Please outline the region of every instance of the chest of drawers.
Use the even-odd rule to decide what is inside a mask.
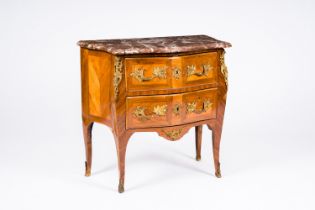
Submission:
[[[79,41],[78,44],[81,48],[81,74],[82,96],[82,114],[84,139],[86,152],[85,175],[90,177],[92,158],[92,140],[91,136],[92,128],[94,122],[105,124],[111,128],[115,140],[118,158],[119,172],[119,181],[118,192],[124,192],[125,166],[125,157],[128,140],[134,132],[156,132],[161,136],[170,141],[178,140],[187,133],[190,128],[194,127],[196,132],[196,161],[201,159],[201,145],[202,125],[207,125],[212,131],[213,153],[216,177],[221,177],[219,157],[219,152],[228,83],[227,76],[227,68],[224,62],[224,48],[232,46],[228,43],[203,35],[189,36],[165,37],[134,39],[99,40],[89,40]]]

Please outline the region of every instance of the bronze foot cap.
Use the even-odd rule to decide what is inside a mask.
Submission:
[[[86,178],[87,177],[91,176],[91,172],[90,171],[86,171],[85,174]]]
[[[86,160],[85,162],[85,176],[87,177],[91,176],[91,169],[88,169]]]
[[[124,191],[124,185],[123,184],[119,184],[118,188],[118,192],[121,193],[125,192]]]
[[[215,176],[218,178],[219,178],[223,177],[221,176],[221,172],[219,171],[217,172],[215,172]]]
[[[200,156],[196,156],[196,161],[200,161],[201,159],[201,157]]]

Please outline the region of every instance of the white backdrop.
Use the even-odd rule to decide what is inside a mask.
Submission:
[[[315,4],[313,0],[252,1],[248,0],[232,1],[182,1],[158,0],[108,1],[102,0],[78,1],[0,0],[0,40],[1,44],[0,109],[0,209],[136,209],[314,209],[315,181],[315,133],[314,128],[315,108],[314,91]],[[193,128],[180,142],[167,142],[154,133],[137,133],[130,140],[127,151],[125,194],[117,194],[118,178],[114,140],[109,128],[98,124],[94,128],[92,177],[84,178],[84,148],[81,126],[79,47],[75,43],[81,39],[93,39],[206,34],[232,43],[233,47],[226,50],[226,60],[229,70],[229,90],[221,148],[222,179],[215,179],[211,148],[210,133],[205,126],[201,162],[195,161]]]

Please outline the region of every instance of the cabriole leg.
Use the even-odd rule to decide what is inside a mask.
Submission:
[[[220,149],[220,145],[222,129],[222,125],[218,123],[217,123],[212,130],[212,141],[213,153],[214,161],[215,171],[215,175],[217,178],[221,178],[220,162],[219,159]]]
[[[86,120],[83,119],[83,131],[85,147],[86,156],[85,167],[85,176],[90,176],[91,174],[92,155],[92,134],[93,122]]]
[[[202,135],[202,125],[198,125],[200,126],[196,126],[195,129],[195,137],[196,153],[196,160],[199,161],[201,160],[201,151]]]
[[[117,151],[119,171],[119,179],[118,192],[120,193],[124,192],[124,188],[125,172],[125,162],[126,150],[129,139],[131,135],[132,134],[124,133],[126,134],[122,134],[119,138],[115,136],[116,147]]]

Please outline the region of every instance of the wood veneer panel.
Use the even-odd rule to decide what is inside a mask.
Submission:
[[[83,111],[85,115],[90,115],[96,117],[100,117],[106,121],[110,121],[110,88],[111,80],[112,56],[106,52],[90,51],[92,50],[81,49],[81,53],[82,59],[81,58],[82,84],[82,101]]]

